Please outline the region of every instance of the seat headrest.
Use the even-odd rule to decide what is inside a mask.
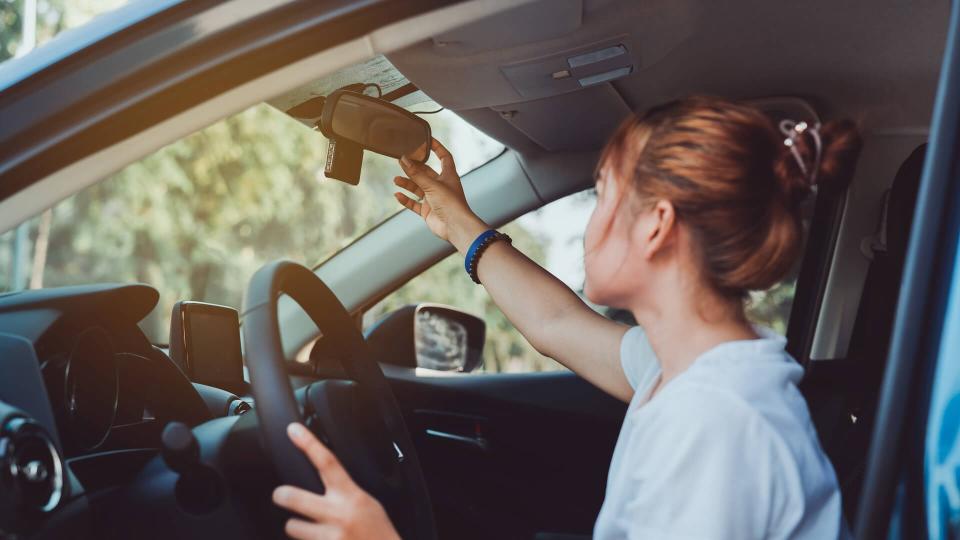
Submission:
[[[920,180],[922,173],[927,144],[922,144],[913,151],[900,167],[893,182],[889,196],[886,220],[886,239],[888,252],[898,260],[902,260],[905,256],[910,233]]]

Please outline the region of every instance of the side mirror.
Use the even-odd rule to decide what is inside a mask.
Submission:
[[[403,307],[386,315],[366,332],[366,340],[378,361],[405,367],[418,367],[435,370],[457,372],[470,372],[482,367],[486,325],[482,319],[452,307],[438,304],[423,303]]]
[[[412,160],[418,162],[425,162],[429,156],[432,136],[429,123],[411,112],[386,101],[357,92],[341,89],[330,94],[325,100],[321,117],[321,131],[333,140],[349,141],[371,151],[396,158],[406,155]]]

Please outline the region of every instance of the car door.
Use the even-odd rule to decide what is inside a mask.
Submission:
[[[607,470],[626,405],[606,395],[570,371],[452,376],[417,376],[414,370],[388,370],[387,374],[415,442],[434,505],[441,538],[535,538],[539,532],[578,533],[587,538],[602,502]]]
[[[960,11],[954,1],[931,127],[929,147],[921,182],[883,384],[855,532],[858,538],[957,538],[960,532],[960,490],[957,483],[960,472],[956,457],[960,446],[957,429],[960,418],[957,395],[958,336],[960,332],[960,262],[957,258],[960,248],[960,101]]]

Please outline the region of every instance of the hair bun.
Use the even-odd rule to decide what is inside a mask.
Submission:
[[[665,199],[673,205],[681,223],[690,231],[706,282],[724,296],[743,297],[747,291],[767,289],[788,274],[800,253],[803,236],[800,202],[811,193],[811,178],[817,182],[820,193],[842,189],[852,173],[861,140],[852,121],[833,121],[817,128],[792,124],[784,135],[769,115],[753,106],[711,96],[693,96],[656,107],[642,115],[633,115],[622,124],[604,150],[599,167],[609,167],[618,181],[627,183],[631,195],[645,201]],[[791,141],[791,146],[784,145],[784,136]]]
[[[797,130],[795,135],[788,135],[774,165],[774,172],[783,193],[792,205],[799,204],[810,192],[814,184],[820,191],[837,192],[845,188],[851,177],[862,143],[860,136],[855,124],[849,120],[837,120],[828,122],[821,127],[809,127]]]

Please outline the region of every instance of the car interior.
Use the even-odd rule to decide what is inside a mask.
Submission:
[[[269,502],[270,492],[280,481],[323,490],[309,464],[284,438],[285,424],[300,418],[332,447],[359,484],[381,500],[404,538],[567,540],[589,537],[604,495],[607,470],[626,407],[568,370],[520,373],[477,372],[485,361],[485,322],[465,309],[423,298],[364,323],[364,315],[385,298],[453,253],[410,212],[396,212],[323,260],[269,262],[248,279],[242,305],[221,306],[177,297],[166,344],[152,339],[139,326],[164,295],[149,283],[88,283],[0,294],[0,463],[10,465],[0,472],[0,533],[40,538],[139,538],[280,537],[284,515]],[[857,121],[865,144],[850,185],[819,190],[804,207],[806,237],[803,257],[793,275],[786,334],[788,350],[807,371],[801,385],[822,444],[838,475],[847,522],[855,524],[924,158],[946,33],[947,2],[807,3],[592,0],[451,3],[424,11],[225,91],[190,109],[144,126],[123,140],[52,172],[0,200],[0,230],[6,230],[101,180],[105,175],[230,114],[261,102],[321,132],[321,99],[350,86],[410,111],[435,102],[504,147],[500,153],[462,176],[470,207],[495,227],[593,187],[596,162],[607,138],[627,115],[687,95],[717,95],[754,104],[774,118],[816,123],[844,117]],[[390,179],[360,178],[359,165],[341,181],[390,183]]]

